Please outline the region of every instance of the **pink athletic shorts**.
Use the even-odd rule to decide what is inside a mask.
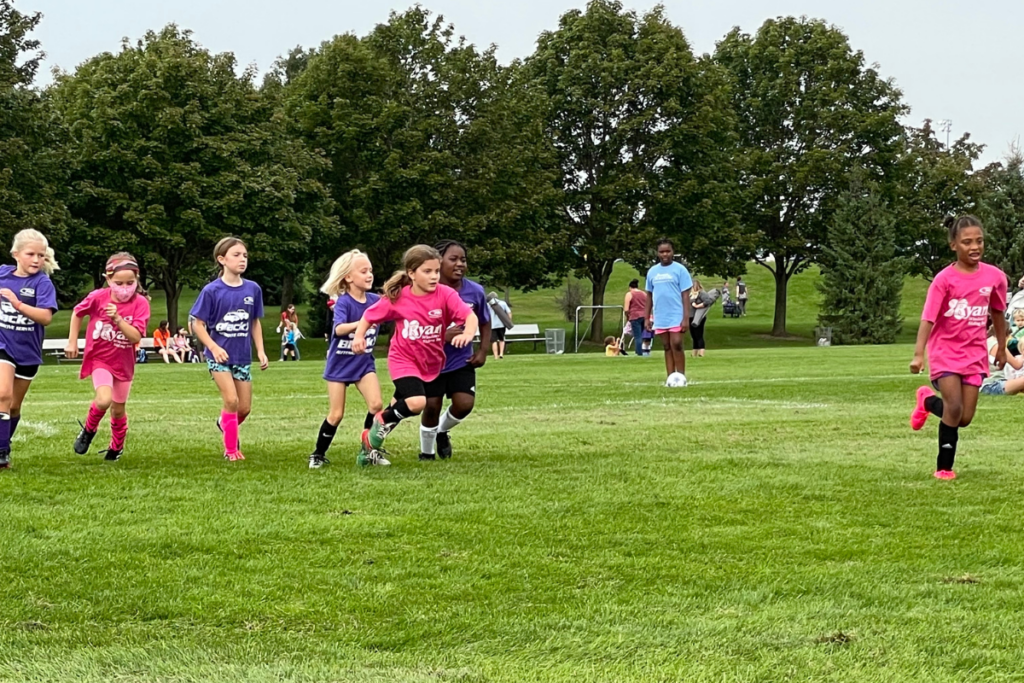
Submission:
[[[114,378],[110,371],[104,368],[97,367],[93,369],[91,376],[95,390],[104,385],[112,389],[112,401],[116,403],[126,403],[128,399],[133,381],[124,381]]]
[[[960,376],[962,384],[974,387],[980,387],[983,385],[986,375],[975,374],[973,375],[966,375]],[[932,384],[935,389],[938,390],[939,379],[951,376],[958,376],[957,373],[942,373],[942,374],[932,379]]]
[[[669,328],[661,328],[655,329],[655,334],[660,335],[668,333],[678,333],[682,331],[681,325],[679,325]]]

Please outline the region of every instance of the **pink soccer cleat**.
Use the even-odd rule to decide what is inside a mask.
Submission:
[[[922,386],[917,390],[916,397],[916,406],[911,414],[910,420],[910,424],[913,430],[917,431],[921,429],[925,426],[930,412],[925,407],[925,400],[930,397],[935,395],[933,390],[927,386]]]
[[[947,480],[954,480],[956,477],[955,472],[951,470],[939,470],[935,472],[934,477],[938,479]]]

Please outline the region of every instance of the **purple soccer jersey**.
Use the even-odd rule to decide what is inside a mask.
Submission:
[[[45,332],[44,326],[18,312],[10,302],[3,298],[0,302],[0,349],[4,350],[17,365],[32,366],[42,364],[42,345]],[[25,277],[15,276],[16,266],[6,265],[0,267],[0,288],[9,288],[24,305],[57,311],[57,300],[54,285],[48,276],[41,272]]]
[[[371,327],[365,335],[367,347],[366,352],[358,356],[354,354],[351,347],[355,332],[339,337],[334,332],[339,324],[354,323],[359,321],[366,310],[380,299],[379,295],[366,293],[366,303],[361,303],[346,293],[339,296],[334,306],[334,317],[330,335],[327,360],[324,376],[324,380],[349,384],[357,382],[370,373],[375,373],[375,363],[372,353],[377,337],[377,326]]]
[[[460,288],[456,290],[463,302],[467,304],[477,317],[480,326],[491,321],[490,307],[487,302],[486,294],[482,286],[474,281],[464,278]],[[472,344],[459,349],[446,342],[444,349],[446,361],[442,374],[462,368],[468,363],[474,352]]]
[[[189,315],[204,322],[213,341],[228,353],[227,365],[249,365],[252,361],[252,324],[264,316],[262,290],[256,283],[243,279],[241,285],[232,287],[219,278],[202,289]],[[209,360],[213,360],[212,354],[207,348],[205,355]]]

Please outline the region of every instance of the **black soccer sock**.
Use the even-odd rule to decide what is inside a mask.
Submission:
[[[411,414],[404,399],[399,399],[397,402],[387,408],[383,412],[383,422],[386,424],[396,424],[407,417],[409,417]]]
[[[373,422],[376,414],[368,412],[364,420],[364,429],[369,429],[373,426]]]
[[[941,398],[933,395],[926,398],[924,402],[925,408],[931,413],[941,419],[943,415],[944,405]]]
[[[943,471],[951,471],[953,468],[956,452],[958,440],[958,427],[952,427],[943,422],[940,422],[939,429],[939,450],[937,458],[937,470]]]
[[[325,419],[319,430],[314,454],[324,456],[331,445],[338,429],[338,425],[332,425]]]

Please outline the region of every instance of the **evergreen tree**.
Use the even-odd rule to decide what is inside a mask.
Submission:
[[[896,255],[896,220],[888,205],[879,196],[873,187],[855,181],[850,190],[842,195],[830,226],[829,238],[821,257],[823,272],[818,287],[823,296],[819,323],[832,328],[832,341],[838,344],[882,344],[895,342],[902,325],[900,308],[903,279],[909,267],[907,259]]]

